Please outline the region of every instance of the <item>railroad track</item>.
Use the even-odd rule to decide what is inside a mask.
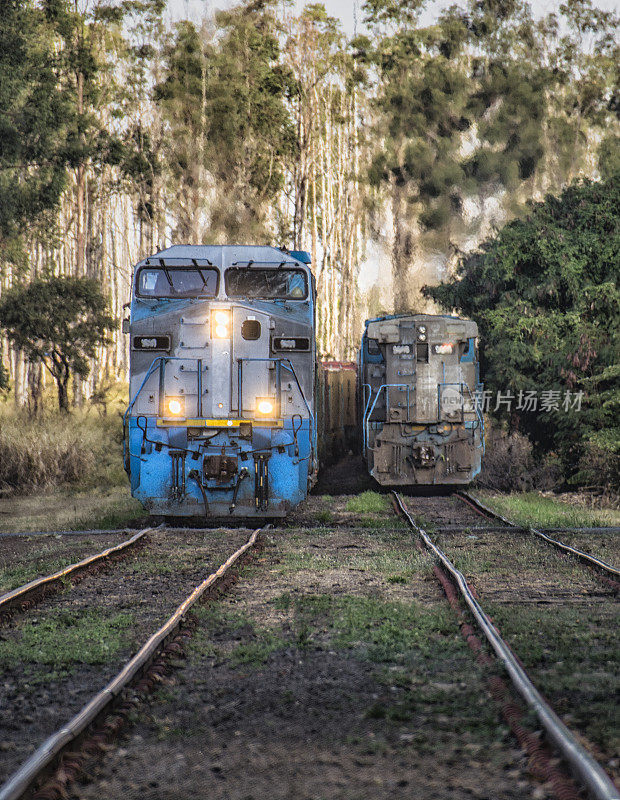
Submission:
[[[201,599],[224,588],[230,579],[233,569],[241,564],[250,552],[259,542],[263,528],[254,531],[246,542],[191,592],[162,626],[150,636],[138,651],[106,685],[96,694],[67,722],[45,740],[0,789],[0,800],[16,800],[27,797],[49,800],[66,796],[66,788],[79,774],[85,758],[105,748],[107,739],[117,734],[128,715],[138,704],[136,696],[130,696],[130,689],[144,692],[157,684],[166,668],[166,659],[177,656],[182,652],[182,639],[191,633],[191,627],[186,625],[189,612]],[[71,748],[79,748],[74,752],[68,752]]]
[[[450,779],[450,753],[457,752],[459,786],[467,772],[467,750],[473,739],[459,737],[482,712],[498,726],[495,707],[491,708],[475,664],[464,647],[457,670],[442,648],[453,648],[456,628],[445,629],[440,643],[433,646],[433,609],[446,601],[427,579],[431,558],[411,547],[408,527],[384,511],[369,517],[346,510],[349,498],[328,498],[340,508],[332,513],[318,500],[276,536],[266,536],[259,576],[249,575],[207,615],[197,614],[200,632],[172,689],[147,706],[142,696],[152,687],[173,685],[166,672],[175,667],[193,629],[188,596],[156,634],[150,634],[161,621],[141,629],[143,664],[128,661],[118,673],[88,684],[93,691],[55,720],[78,714],[51,735],[37,737],[45,743],[25,759],[0,790],[0,800],[23,797],[52,800],[68,795],[70,782],[86,767],[90,780],[76,792],[83,798],[166,797],[166,786],[175,785],[178,796],[272,796],[278,800],[295,795],[298,784],[300,796],[337,795],[343,780],[350,782],[351,795],[372,796],[379,774],[396,786],[415,785],[417,797],[437,788],[425,783],[431,773]],[[533,797],[523,761],[505,741],[505,729],[494,738],[495,756],[484,766],[474,759],[469,771],[490,796]],[[245,531],[203,532],[178,531],[188,553],[204,537],[202,557],[221,548],[236,549],[234,563],[203,594],[222,590],[236,565],[259,543],[246,541],[238,548]],[[90,604],[118,587],[109,574],[104,585],[89,579],[80,591],[52,599],[52,606],[77,593]],[[474,699],[454,708],[455,716],[445,720],[437,709],[454,690]],[[154,571],[125,602],[138,612],[144,599],[138,595],[156,584]],[[169,546],[175,531],[152,532],[155,541],[133,567],[140,571],[158,540]],[[354,655],[369,635],[379,648],[378,663]],[[432,624],[420,658],[416,653],[419,622],[428,614]],[[129,718],[136,726],[118,748],[109,746]],[[403,614],[412,636],[403,640],[391,614]],[[551,780],[564,791],[564,778],[544,770],[535,774],[541,782]],[[491,691],[511,718],[515,711],[495,683]],[[161,605],[169,594],[163,578],[150,602]],[[523,746],[536,745],[536,735],[524,732],[516,737]],[[376,682],[377,667],[394,677],[394,684]],[[316,780],[304,794],[299,779]],[[377,597],[383,595],[387,604],[372,611]],[[417,737],[426,730],[429,738],[419,749]],[[177,726],[183,735],[175,739],[166,731]],[[331,623],[346,626],[330,636]],[[124,673],[129,682],[124,688],[117,682]],[[359,746],[349,743],[361,734],[364,740]],[[453,521],[459,510],[451,499]],[[254,653],[261,669],[251,668]],[[331,751],[333,737],[343,743]],[[73,679],[73,686],[83,679],[81,671]],[[326,608],[336,621],[325,621]],[[177,629],[166,628],[176,616]],[[246,660],[234,661],[238,649]],[[335,773],[343,761],[344,777]],[[369,754],[377,743],[377,759]],[[485,526],[490,536],[497,525]],[[280,620],[277,636],[272,627]],[[262,652],[274,654],[264,661]],[[96,757],[109,750],[105,760]],[[260,772],[268,764],[268,776]]]
[[[145,528],[120,544],[107,548],[100,552],[46,576],[42,576],[5,593],[0,596],[0,621],[7,621],[18,611],[25,611],[31,608],[44,598],[64,587],[71,582],[124,557],[136,549],[138,545],[143,544],[152,528]]]
[[[454,585],[458,588],[462,598],[496,656],[501,661],[515,688],[527,705],[536,715],[549,740],[560,754],[592,798],[596,800],[618,800],[620,793],[605,771],[583,746],[578,739],[559,718],[534,685],[517,657],[502,638],[461,571],[454,565],[423,528],[415,522],[404,500],[398,493],[393,492],[398,510],[402,513],[425,547],[440,563],[435,568],[435,572],[454,608],[458,610],[458,602],[454,593]],[[560,774],[554,774],[554,767],[548,762],[542,769],[542,775],[554,784],[558,796],[575,796]],[[468,494],[462,498],[479,510],[484,511],[489,518],[500,519],[509,526],[517,526],[483,506]],[[465,622],[464,633],[471,642],[476,642],[473,632]],[[568,548],[574,555],[588,556],[572,548]],[[527,736],[523,735],[522,745],[528,746]],[[518,731],[521,726],[517,723],[516,733],[521,741]],[[530,742],[536,751],[537,742]],[[480,650],[479,643],[474,645],[474,649]],[[550,538],[540,534],[545,541]],[[535,758],[540,758],[540,754],[535,752]],[[508,722],[513,722],[507,713]],[[549,543],[557,544],[551,539]]]
[[[594,568],[615,581],[618,589],[620,585],[616,583],[620,577],[620,569],[595,556],[566,544],[533,527],[523,528],[490,508],[471,493],[463,491],[456,493],[457,497],[465,502],[483,517],[501,521],[504,525],[517,530],[525,530],[541,540],[563,552],[571,555],[589,566]]]

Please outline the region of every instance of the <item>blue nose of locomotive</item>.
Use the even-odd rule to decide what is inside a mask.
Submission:
[[[278,254],[278,262],[251,259],[238,248],[197,248],[175,247],[138,266],[132,310],[132,398],[125,418],[129,441],[126,456],[134,495],[154,514],[166,516],[281,516],[304,498],[314,464],[313,371],[313,311],[308,286],[310,274],[298,261],[282,262],[282,252],[269,248],[250,248]],[[219,265],[211,256],[219,250]],[[188,295],[179,297],[178,286]]]

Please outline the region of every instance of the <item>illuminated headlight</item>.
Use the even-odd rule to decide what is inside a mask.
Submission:
[[[184,413],[184,404],[182,400],[183,399],[173,398],[167,401],[167,409],[169,413],[173,416],[182,416]]]
[[[435,345],[434,350],[436,354],[451,354],[453,351],[453,343],[443,343],[445,344]]]
[[[216,338],[228,338],[230,335],[230,315],[228,311],[221,309],[219,309],[212,312],[212,327],[213,333]]]
[[[256,411],[260,414],[264,416],[268,416],[273,414],[274,412],[275,405],[273,400],[269,398],[257,398]]]

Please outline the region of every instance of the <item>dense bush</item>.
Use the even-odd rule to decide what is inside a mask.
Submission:
[[[505,425],[492,424],[488,421],[485,433],[486,445],[482,471],[476,481],[477,485],[486,489],[505,492],[518,492],[536,489],[551,489],[557,482],[561,475],[557,458],[550,454],[544,459],[534,457],[532,444],[528,438],[517,431],[508,431]]]
[[[583,392],[582,409],[568,411],[560,407],[547,413],[502,409],[496,414],[513,429],[527,434],[539,454],[557,452],[565,479],[580,484],[620,486],[620,180],[614,179],[597,183],[586,181],[568,188],[558,197],[547,197],[544,203],[533,204],[527,216],[506,225],[496,236],[484,242],[479,251],[462,257],[455,277],[438,287],[425,287],[424,292],[443,305],[477,321],[481,336],[481,367],[486,387],[492,391],[510,392],[516,399],[521,391],[556,391],[558,397]]]

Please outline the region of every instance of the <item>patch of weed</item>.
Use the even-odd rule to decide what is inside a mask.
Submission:
[[[77,560],[69,555],[50,559],[38,559],[34,562],[26,564],[17,564],[4,567],[0,569],[0,593],[4,593],[44,575],[52,574],[62,569]]]
[[[238,645],[232,652],[231,657],[233,664],[238,665],[242,664],[247,665],[259,666],[265,663],[269,656],[274,652],[287,646],[287,642],[273,631],[266,629],[256,629],[255,627],[254,632],[256,636],[256,640]]]
[[[287,552],[281,560],[280,572],[296,572],[308,570],[323,571],[336,568],[338,564],[337,557],[324,553],[315,553],[304,551]]]
[[[566,715],[571,724],[610,753],[616,752],[619,744],[618,705],[609,700],[620,693],[620,679],[617,668],[620,653],[617,635],[617,621],[615,611],[607,606],[597,607],[554,606],[553,610],[517,605],[489,604],[489,610],[503,635],[514,648],[532,676],[536,684],[560,715]]]
[[[452,645],[452,639],[447,637],[454,635],[454,622],[446,609],[429,610],[415,604],[383,601],[375,598],[354,596],[309,595],[295,599],[296,614],[299,620],[316,622],[317,617],[326,618],[331,629],[333,644],[338,647],[352,648],[371,661],[380,662],[392,661],[402,662],[411,651],[427,652],[432,644],[442,647]]]
[[[291,596],[289,592],[285,592],[275,598],[271,601],[274,607],[278,610],[286,611],[291,607],[292,603]]]
[[[350,499],[347,503],[346,510],[350,512],[361,513],[380,513],[386,511],[389,507],[389,500],[387,496],[371,491],[365,491],[360,494]]]
[[[110,617],[98,609],[90,609],[82,612],[67,610],[52,612],[42,620],[37,622],[27,621],[13,635],[0,643],[0,664],[13,667],[26,662],[49,665],[55,669],[78,663],[93,664],[105,663],[119,652],[128,642],[128,629],[134,619],[130,613],[118,613]]]
[[[582,527],[615,526],[620,525],[620,510],[614,509],[591,509],[576,505],[557,498],[545,496],[537,492],[528,492],[507,495],[494,493],[481,495],[486,503],[493,509],[520,525],[543,528],[564,527]]]

